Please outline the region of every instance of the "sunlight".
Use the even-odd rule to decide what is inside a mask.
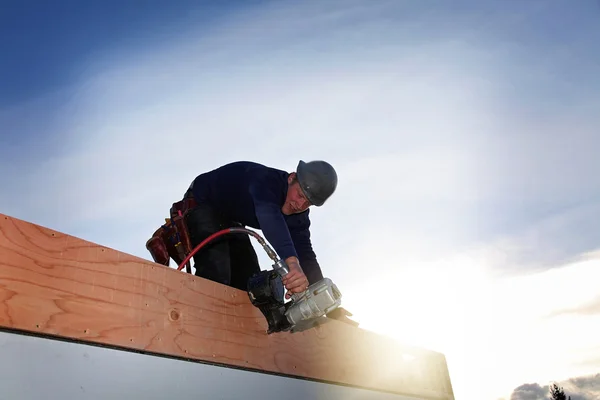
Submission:
[[[446,355],[455,392],[463,399],[468,389],[462,385],[470,380],[466,371],[472,371],[471,365],[481,362],[482,355],[488,351],[490,342],[483,337],[477,337],[483,326],[489,326],[489,316],[486,305],[490,302],[489,293],[486,289],[490,284],[490,280],[482,269],[477,267],[464,258],[457,258],[428,263],[412,263],[394,270],[393,267],[373,273],[361,290],[363,299],[378,299],[369,301],[353,302],[348,305],[363,328],[390,336],[402,343],[441,352]],[[383,292],[379,285],[370,284],[374,279],[389,282],[403,282]]]
[[[600,323],[600,317],[569,315],[553,316],[553,312],[585,305],[597,296],[597,272],[600,260],[588,260],[532,275],[503,278],[494,278],[485,267],[467,256],[459,256],[428,263],[410,263],[373,272],[366,280],[360,290],[360,302],[351,296],[346,302],[363,328],[387,335],[404,344],[418,346],[441,352],[446,356],[456,398],[471,400],[507,397],[515,387],[527,382],[546,382],[550,376],[559,379],[592,372],[574,361],[600,355],[595,343],[594,325]],[[401,282],[384,291],[377,281]],[[580,289],[565,296],[560,295],[563,287],[576,287]],[[567,343],[561,338],[567,334],[574,340]]]

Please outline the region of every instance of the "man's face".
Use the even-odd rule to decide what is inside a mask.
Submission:
[[[285,202],[282,208],[282,212],[287,215],[303,212],[310,207],[310,203],[302,191],[298,182],[297,181],[292,184],[293,179],[296,174],[292,174],[288,179],[289,186]]]

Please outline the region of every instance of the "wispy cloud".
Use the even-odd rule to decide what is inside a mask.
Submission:
[[[564,315],[574,314],[575,315],[589,316],[593,315],[600,314],[600,296],[599,296],[585,304],[579,305],[581,306],[556,310],[548,316],[553,317]]]
[[[361,27],[365,42],[383,40],[388,47],[356,48],[333,38],[353,30],[346,20],[356,18],[365,10],[353,8],[295,24],[281,24],[279,15],[296,22],[289,9],[275,9],[269,19],[263,15],[260,21],[246,20],[236,30],[212,39],[192,35],[186,43],[158,52],[129,54],[117,50],[106,68],[84,78],[72,100],[65,103],[60,129],[50,126],[58,141],[71,150],[57,157],[42,158],[36,162],[37,170],[24,177],[26,190],[55,194],[20,205],[28,208],[28,215],[81,233],[96,225],[114,226],[115,221],[132,224],[161,214],[197,173],[238,158],[252,159],[292,170],[299,158],[326,158],[340,168],[344,190],[356,201],[337,205],[344,214],[384,195],[382,188],[391,186],[378,177],[360,194],[348,191],[357,181],[355,172],[362,168],[398,182],[385,197],[407,196],[406,188],[411,187],[413,199],[424,196],[435,202],[435,193],[450,193],[457,187],[464,192],[472,187],[477,151],[469,142],[474,133],[468,126],[472,110],[482,108],[476,94],[487,89],[460,72],[454,57],[473,59],[472,49],[450,43],[424,45],[415,53],[409,48],[394,48],[392,26],[376,27],[372,22]],[[322,53],[298,39],[284,46],[279,37],[271,38],[267,30],[240,42],[239,38],[244,31],[258,29],[265,20],[294,36],[318,23],[321,34],[333,39],[329,52]],[[247,43],[254,52],[268,46],[269,52],[248,54]],[[449,62],[444,67],[435,64],[443,59]],[[119,237],[113,244],[123,248]],[[450,105],[443,97],[453,98]]]

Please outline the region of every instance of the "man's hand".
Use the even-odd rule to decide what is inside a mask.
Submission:
[[[308,281],[301,267],[300,268],[299,260],[295,257],[290,257],[285,260],[289,268],[289,273],[282,278],[282,281],[288,291],[286,294],[286,299],[289,299],[293,293],[300,293],[306,290],[308,286]]]

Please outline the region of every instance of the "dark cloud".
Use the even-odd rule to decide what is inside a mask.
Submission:
[[[571,396],[571,400],[585,400],[592,399],[596,400],[600,399],[600,373],[588,376],[573,378],[569,379],[564,385],[571,385],[577,390],[573,389],[573,393]]]
[[[544,400],[547,398],[546,395],[548,392],[547,386],[543,387],[536,383],[531,384],[527,383],[529,384],[524,384],[516,388],[511,395],[510,400]]]
[[[600,373],[597,374],[572,378],[565,381],[557,382],[558,385],[563,388],[565,394],[573,400],[600,400]],[[510,400],[551,400],[550,391],[550,385],[546,385],[542,386],[537,383],[527,383],[516,388],[510,396]]]

